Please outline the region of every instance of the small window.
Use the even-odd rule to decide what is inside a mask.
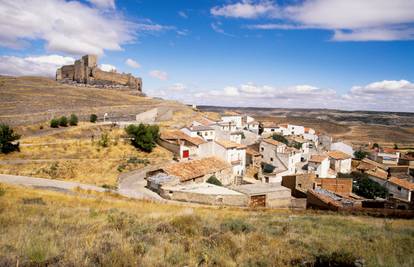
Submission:
[[[275,130],[276,129],[271,129],[271,132],[274,132]]]
[[[265,182],[268,183],[269,183],[269,177],[265,177]]]
[[[261,151],[263,152],[264,151],[264,147],[261,147]]]
[[[301,189],[302,186],[299,182],[298,187],[300,187]]]
[[[270,161],[274,162],[273,161],[273,158],[271,156]]]
[[[399,186],[397,187],[398,191],[401,191],[402,188]]]

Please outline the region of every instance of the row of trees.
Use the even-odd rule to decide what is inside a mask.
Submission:
[[[59,126],[66,127],[69,125],[71,126],[75,126],[78,125],[79,120],[77,116],[75,114],[71,114],[69,118],[65,117],[67,116],[62,116],[59,118],[53,118],[50,122],[50,127],[53,128],[58,128]],[[95,123],[96,122],[98,118],[96,114],[91,114],[90,117],[89,121],[93,123]]]

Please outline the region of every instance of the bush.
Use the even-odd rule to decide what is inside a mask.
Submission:
[[[59,126],[67,127],[68,125],[68,120],[66,116],[63,116],[59,118]]]
[[[4,124],[0,124],[0,152],[3,153],[9,153],[15,151],[19,151],[19,143],[14,141],[20,139],[20,135],[14,133],[13,129],[8,126],[9,125]]]
[[[212,184],[219,186],[222,186],[222,184],[214,175],[210,177],[209,178],[206,182]]]
[[[6,191],[7,190],[0,185],[0,197],[5,195]]]
[[[315,261],[314,266],[342,266],[346,267],[347,266],[351,267],[356,266],[364,266],[363,261],[363,260],[359,258],[348,252],[340,251],[336,252],[330,253],[325,253],[317,255],[315,255]]]
[[[274,139],[272,140],[275,140],[285,144],[288,145],[288,141],[284,136],[277,134],[273,134],[272,138]]]
[[[69,123],[71,126],[76,126],[78,123],[78,118],[75,114],[71,114],[70,116]]]
[[[103,147],[108,147],[110,143],[110,139],[108,133],[102,133],[99,142],[98,140],[98,145],[102,146]]]
[[[59,119],[53,118],[50,122],[50,127],[53,128],[58,128],[59,126]]]
[[[292,146],[297,149],[301,149],[302,147],[302,143],[295,141],[293,141],[291,145]]]
[[[95,123],[96,122],[98,118],[96,114],[91,114],[90,117],[90,122]]]
[[[156,141],[158,140],[159,136],[159,127],[156,125],[145,125],[141,123],[142,124],[136,125],[129,125],[125,130],[126,132],[132,140],[131,141],[132,145],[133,145],[143,151],[148,152],[152,152],[153,149],[156,145]]]
[[[234,234],[246,233],[254,231],[254,227],[250,224],[246,222],[241,219],[226,219],[221,225],[221,229],[224,231],[230,231]]]
[[[355,151],[354,154],[354,158],[359,159],[357,160],[361,160],[365,158],[368,154],[368,153],[361,150],[357,150],[359,151]]]

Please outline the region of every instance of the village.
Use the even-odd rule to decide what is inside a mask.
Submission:
[[[220,120],[203,117],[182,128],[162,130],[157,144],[174,153],[174,162],[150,171],[146,175],[147,187],[165,199],[214,205],[253,207],[304,209],[308,208],[341,211],[346,210],[352,211],[381,212],[400,210],[408,210],[413,208],[414,175],[414,155],[400,152],[396,149],[381,148],[375,143],[370,151],[363,151],[341,141],[335,141],[328,135],[319,133],[316,129],[309,128],[301,125],[281,124],[265,121],[260,122],[248,115],[235,112],[222,113]],[[360,180],[365,178],[384,189],[385,194],[373,197],[369,197],[354,192]],[[146,122],[141,115],[137,115],[137,122]]]

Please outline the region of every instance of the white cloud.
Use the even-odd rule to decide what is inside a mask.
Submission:
[[[221,6],[217,6],[213,7],[210,11],[212,15],[217,16],[229,17],[234,18],[240,18],[251,19],[259,17],[269,16],[272,17],[278,15],[278,10],[277,6],[270,1],[261,1],[257,3],[247,0],[245,0],[238,3],[230,4]]]
[[[324,29],[333,31],[334,34],[332,39],[336,41],[378,41],[401,40],[409,40],[414,39],[414,1],[400,0],[371,0],[367,1],[353,0],[309,0],[298,2],[285,6],[279,6],[278,19],[283,19],[285,23],[270,23],[251,25],[246,26],[247,28],[254,29],[270,30],[274,29],[278,30],[307,29]],[[266,18],[272,18],[267,13]]]
[[[138,62],[132,59],[128,58],[125,62],[125,64],[132,68],[140,68],[141,66]]]
[[[99,67],[101,70],[111,72],[116,72],[117,70],[118,69],[114,66],[110,64],[100,64]]]
[[[110,8],[115,9],[115,0],[87,0],[90,2],[94,5],[100,8]]]
[[[160,80],[166,80],[168,79],[168,75],[165,71],[157,70],[153,70],[149,72],[149,75],[152,77],[156,78]]]
[[[363,86],[355,86],[351,88],[351,93],[358,95],[366,94],[373,95],[398,95],[403,94],[409,96],[414,96],[414,84],[406,80],[384,80],[382,81],[376,82]]]
[[[180,83],[176,83],[174,84],[168,88],[170,91],[174,91],[179,92],[186,90],[187,88],[184,84]]]
[[[19,76],[42,76],[55,77],[56,69],[62,65],[73,64],[74,60],[72,57],[65,57],[57,55],[45,55],[41,56],[20,57],[10,56],[4,56],[0,57],[0,74],[6,75]]]
[[[186,12],[182,11],[180,11],[179,10],[178,15],[183,18],[188,18],[188,14],[187,16]]]
[[[227,36],[233,37],[235,36],[226,32],[222,29],[222,24],[219,20],[218,22],[214,22],[210,24],[211,28],[216,32]]]
[[[114,9],[103,9],[77,1],[51,0],[47,1],[39,0],[23,1],[25,0],[3,0],[0,5],[0,46],[5,46],[13,48],[20,48],[28,46],[32,40],[41,40],[45,42],[45,48],[49,51],[56,51],[63,52],[75,55],[94,54],[100,55],[104,53],[104,50],[113,50],[117,51],[122,50],[122,45],[135,41],[139,32],[158,31],[167,29],[168,27],[152,23],[151,21],[145,21],[141,23],[137,23],[126,20],[121,14]],[[97,5],[102,4],[111,5],[111,1],[91,1]]]

